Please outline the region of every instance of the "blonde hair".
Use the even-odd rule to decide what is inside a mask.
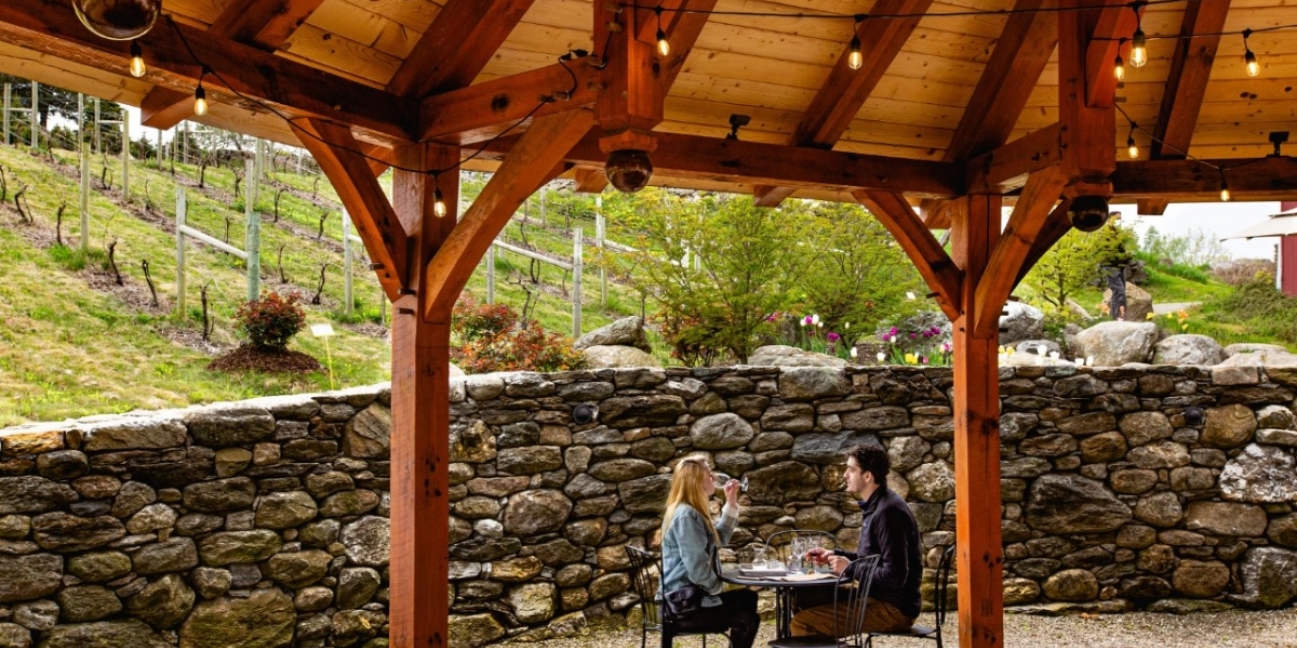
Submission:
[[[661,533],[664,541],[678,506],[684,504],[692,507],[705,517],[709,517],[709,501],[712,494],[705,489],[705,479],[709,466],[704,455],[694,455],[683,459],[675,467],[661,527]],[[706,525],[715,542],[719,545],[719,537],[713,525]]]

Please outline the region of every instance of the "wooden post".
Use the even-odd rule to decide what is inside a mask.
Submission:
[[[606,221],[602,214],[602,196],[596,197],[596,244],[602,255],[606,234]],[[607,308],[607,281],[606,264],[601,262],[599,267],[600,283],[601,307]]]
[[[176,316],[182,319],[185,317],[185,248],[183,228],[186,222],[186,214],[187,206],[184,185],[177,185],[176,190],[176,266],[177,270],[176,287]]]
[[[130,142],[129,115],[123,111],[121,123],[122,131],[122,194],[124,202],[130,203],[130,185],[129,176]]]
[[[83,253],[88,251],[89,233],[89,223],[88,200],[90,189],[90,163],[89,142],[81,142],[79,210],[80,222],[80,246]]]
[[[100,100],[97,96],[94,100],[94,127],[93,150],[96,155],[102,151],[102,147],[100,127],[101,113],[101,105]]]
[[[573,312],[573,339],[579,338],[582,333],[582,282],[583,260],[583,229],[577,226],[574,230],[573,265],[573,286],[572,290]]]
[[[953,323],[953,345],[954,389],[953,398],[956,469],[956,520],[959,636],[961,648],[997,648],[1003,646],[1003,614],[1000,473],[999,455],[998,330],[986,337],[975,336],[976,291],[1000,234],[1000,195],[974,195],[958,199],[953,219],[952,259],[964,274],[960,288],[961,314]]]
[[[31,129],[29,141],[31,148],[35,149],[39,149],[39,84],[33,79],[31,87],[31,103],[29,116]]]
[[[248,159],[245,164],[245,174],[248,179],[245,189],[246,241],[245,249],[247,254],[247,301],[253,301],[259,299],[260,289],[260,238],[259,234],[260,226],[260,217],[253,204],[255,194],[253,181],[256,164],[254,159]]]
[[[427,174],[393,169],[393,207],[412,243],[407,267],[402,269],[408,286],[398,298],[392,327],[391,528],[390,636],[392,646],[427,648],[447,645],[449,552],[449,363],[450,305],[438,308],[421,272],[457,222],[454,211],[439,219],[433,213],[433,178]],[[427,143],[398,146],[395,153],[402,168],[448,168],[459,161],[458,148]],[[458,182],[445,182],[440,186],[446,206],[458,206]]]

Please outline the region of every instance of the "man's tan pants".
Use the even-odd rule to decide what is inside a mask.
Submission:
[[[848,610],[844,604],[835,620],[835,605],[827,604],[813,607],[797,612],[792,618],[790,630],[793,636],[820,635],[833,636],[848,629],[859,612],[858,606]],[[904,615],[893,605],[870,597],[867,602],[865,620],[861,632],[894,632],[908,630],[916,619]]]

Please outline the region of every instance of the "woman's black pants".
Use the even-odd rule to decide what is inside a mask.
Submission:
[[[745,589],[722,592],[719,596],[722,602],[720,606],[703,608],[676,620],[671,625],[676,634],[688,634],[729,632],[731,648],[751,648],[753,644],[760,626],[760,618],[757,612],[757,592]]]

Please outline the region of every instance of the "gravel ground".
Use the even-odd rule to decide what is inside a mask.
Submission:
[[[1006,648],[1037,648],[1072,647],[1097,648],[1297,648],[1297,608],[1278,611],[1253,612],[1235,611],[1221,613],[1184,615],[1137,613],[1105,615],[1089,618],[1077,616],[1047,617],[1010,614],[1005,619]],[[587,636],[545,641],[543,645],[548,648],[640,648],[640,631],[636,629],[621,631],[591,631]],[[930,648],[933,643],[904,639],[879,638],[874,641],[875,648]],[[767,642],[774,638],[774,623],[767,620],[753,648],[765,648]],[[945,646],[958,647],[958,637],[953,616],[948,619],[944,634]],[[677,648],[700,648],[701,642],[696,636],[676,640]],[[648,648],[658,648],[659,640],[657,633],[649,633]],[[725,644],[713,637],[708,644],[714,648],[724,648]],[[538,645],[514,643],[516,647]]]

